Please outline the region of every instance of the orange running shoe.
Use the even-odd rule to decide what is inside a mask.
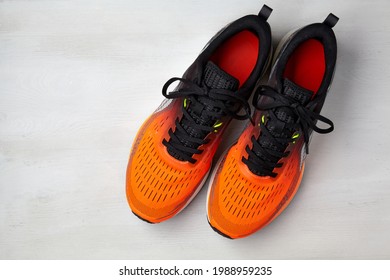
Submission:
[[[330,133],[333,129],[333,122],[319,115],[334,73],[337,50],[336,39],[332,28],[337,22],[338,18],[331,14],[324,22],[306,26],[285,39],[278,47],[275,61],[269,77],[268,85],[256,89],[253,104],[258,110],[253,114],[254,125],[249,123],[236,143],[225,153],[213,174],[208,194],[208,219],[212,228],[223,236],[231,238],[240,238],[250,235],[268,224],[286,208],[298,189],[303,174],[305,157],[308,152],[309,140],[312,130],[321,133]],[[330,125],[325,129],[319,128],[316,124],[318,120]]]
[[[227,127],[232,118],[243,119],[250,117],[250,108],[247,100],[251,94],[259,78],[263,74],[270,59],[271,47],[271,32],[267,20],[272,10],[265,5],[258,15],[248,15],[233,22],[216,34],[206,46],[198,57],[181,78],[172,78],[163,86],[163,95],[167,98],[141,127],[134,141],[127,169],[126,190],[128,202],[133,213],[141,219],[151,223],[157,223],[169,219],[181,211],[194,197],[203,185],[209,172],[213,157]],[[173,92],[168,92],[168,87],[175,82],[180,82]],[[245,115],[238,111],[245,108]]]

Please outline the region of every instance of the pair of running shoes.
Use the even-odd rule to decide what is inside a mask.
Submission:
[[[301,181],[309,148],[310,137],[313,131],[320,133],[330,133],[334,126],[330,120],[320,115],[335,69],[337,50],[336,38],[332,29],[339,19],[331,13],[322,23],[310,24],[285,36],[277,48],[272,62],[272,45],[271,30],[267,20],[273,10],[264,4],[258,15],[247,15],[227,25],[212,38],[182,77],[169,79],[161,90],[165,99],[155,112],[145,121],[134,140],[127,169],[126,190],[128,202],[133,213],[141,219],[150,223],[158,223],[173,217],[186,207],[204,185],[210,173],[214,156],[228,126],[232,119],[247,120],[246,127],[235,143],[223,154],[212,171],[207,198],[207,212],[208,222],[214,230],[222,235],[233,239],[247,236],[266,226],[284,210],[296,193]],[[259,81],[270,64],[272,64],[267,85],[261,85]],[[248,101],[253,92],[253,115]],[[317,127],[317,121],[323,122],[327,128]],[[173,90],[169,91],[171,84],[177,84]]]

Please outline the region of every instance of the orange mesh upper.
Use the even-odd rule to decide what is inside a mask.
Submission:
[[[163,138],[168,139],[168,129],[174,127],[175,118],[180,110],[182,99],[174,102],[160,112],[155,112],[144,124],[140,130],[134,142],[127,171],[127,195],[129,203],[134,213],[146,220],[154,223],[163,221],[173,216],[181,210],[195,193],[210,169],[211,161],[218,144],[220,132],[210,134],[209,139],[211,140],[209,144],[200,147],[204,151],[199,155],[193,156],[197,160],[195,164],[177,160],[168,154],[166,147],[162,143]]]
[[[290,155],[286,158],[282,159],[284,163],[282,167],[274,170],[279,174],[276,178],[265,176],[258,176],[252,173],[242,161],[243,156],[247,159],[246,145],[252,146],[250,139],[250,135],[259,136],[259,127],[255,126],[249,125],[237,142],[227,153],[218,167],[216,174],[212,183],[209,197],[208,214],[209,220],[212,226],[221,232],[233,238],[244,237],[256,231],[268,223],[280,213],[296,191],[303,173],[303,165],[300,169],[300,152],[303,142],[302,138],[292,147]]]

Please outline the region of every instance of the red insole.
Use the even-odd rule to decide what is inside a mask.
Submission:
[[[238,33],[224,42],[216,51],[211,57],[211,61],[217,65],[223,70],[227,73],[239,80],[240,86],[242,86],[249,77],[253,70],[257,62],[258,55],[259,51],[259,38],[254,34],[247,30],[245,30]]]
[[[324,76],[325,70],[325,57],[323,45],[321,42],[315,39],[309,39],[297,47],[290,57],[287,63],[284,73],[284,77],[287,78],[296,84],[306,89],[313,91],[314,95],[318,90],[322,82]]]

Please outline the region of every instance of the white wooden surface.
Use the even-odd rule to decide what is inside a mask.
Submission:
[[[322,112],[335,122],[335,132],[326,136],[314,135],[305,175],[300,190],[287,210],[268,227],[249,238],[233,241],[221,237],[213,232],[207,223],[205,210],[206,192],[205,187],[189,207],[175,218],[159,225],[150,225],[140,221],[131,214],[125,198],[125,172],[131,143],[141,123],[162,102],[161,87],[168,78],[182,74],[212,35],[228,22],[250,13],[256,13],[263,3],[259,1],[219,0],[194,1],[0,1],[0,258],[5,259],[87,259],[305,259],[390,259],[390,70],[390,6],[389,1],[267,1],[274,11],[270,18],[275,43],[290,29],[323,20],[330,11],[341,17],[335,29],[339,44],[338,67],[332,88]],[[231,142],[243,123],[235,123],[219,152]]]

